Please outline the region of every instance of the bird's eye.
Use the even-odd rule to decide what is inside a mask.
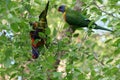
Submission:
[[[57,8],[60,10],[61,10],[61,7]]]

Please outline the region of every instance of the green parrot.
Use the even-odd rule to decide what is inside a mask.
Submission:
[[[30,22],[30,26],[31,25],[33,29],[34,30],[30,31],[31,42],[32,48],[32,57],[33,59],[37,59],[39,57],[39,53],[40,54],[38,49],[42,46],[46,45],[44,46],[48,47],[48,45],[47,41],[48,37],[46,33],[45,32],[48,27],[47,20],[46,18],[49,4],[49,0],[48,3],[46,5],[45,9],[40,13],[39,17],[39,21],[34,22]],[[44,34],[46,36],[44,37],[40,36],[39,34],[40,32]]]
[[[63,17],[66,22],[70,25],[73,25],[71,27],[74,32],[77,28],[83,27],[87,27],[93,29],[97,29],[109,31],[113,31],[112,30],[99,26],[93,22],[89,20],[83,15],[78,11],[72,10],[68,8],[64,5],[62,5],[58,7],[58,11],[62,12],[63,13]]]

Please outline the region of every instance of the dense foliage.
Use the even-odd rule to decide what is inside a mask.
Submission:
[[[120,1],[118,0],[79,0],[83,3],[78,4],[77,0],[50,0],[50,4],[47,18],[48,20],[48,25],[51,31],[50,35],[50,44],[48,48],[45,47],[44,49],[40,50],[41,54],[38,59],[32,59],[31,55],[31,42],[29,33],[32,29],[29,24],[30,21],[37,21],[40,13],[44,8],[47,2],[47,0],[1,0],[0,5],[0,75],[0,80],[18,80],[16,79],[23,80],[60,80],[120,80],[119,74],[120,72],[120,60],[119,56],[120,50],[120,7]],[[75,5],[81,5],[81,12],[89,18],[90,20],[97,21],[98,24],[103,25],[103,27],[107,26],[109,28],[114,30],[114,32],[100,31],[99,30],[92,32],[90,32],[85,29],[76,30],[75,33],[71,34],[70,32],[64,30],[69,27],[69,25],[65,23],[62,17],[62,14],[57,11],[58,6],[62,4],[66,4],[69,7],[74,8]],[[77,37],[73,34],[78,33]],[[60,72],[60,69],[64,70]]]

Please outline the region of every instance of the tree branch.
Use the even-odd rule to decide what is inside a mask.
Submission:
[[[101,12],[102,12],[108,15],[118,19],[120,20],[120,18],[115,16],[111,13],[109,13],[105,11],[98,5],[97,4],[95,0],[93,3]]]
[[[76,0],[76,3],[74,7],[74,10],[79,11],[83,10],[81,8],[83,4],[84,3],[80,0]]]
[[[102,65],[104,65],[104,63],[98,59],[97,53],[95,52],[93,52],[94,58],[94,59]]]

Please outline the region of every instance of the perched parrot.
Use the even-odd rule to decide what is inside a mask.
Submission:
[[[58,11],[62,12],[63,13],[63,17],[66,22],[70,25],[72,25],[72,27],[71,27],[74,32],[77,28],[83,27],[87,27],[93,29],[97,29],[109,31],[113,31],[112,30],[99,26],[93,22],[89,20],[83,15],[78,11],[76,11],[66,7],[65,5],[62,5],[58,7]]]
[[[32,46],[32,57],[33,59],[37,59],[39,55],[39,50],[37,49],[41,46],[42,46],[46,44],[46,40],[47,36],[46,34],[46,38],[41,37],[39,34],[39,32],[45,33],[45,29],[48,28],[46,16],[47,16],[48,7],[49,5],[49,0],[44,10],[40,13],[39,17],[39,21],[34,22],[30,22],[30,26],[32,26],[33,30],[34,31],[30,31],[30,34]]]

